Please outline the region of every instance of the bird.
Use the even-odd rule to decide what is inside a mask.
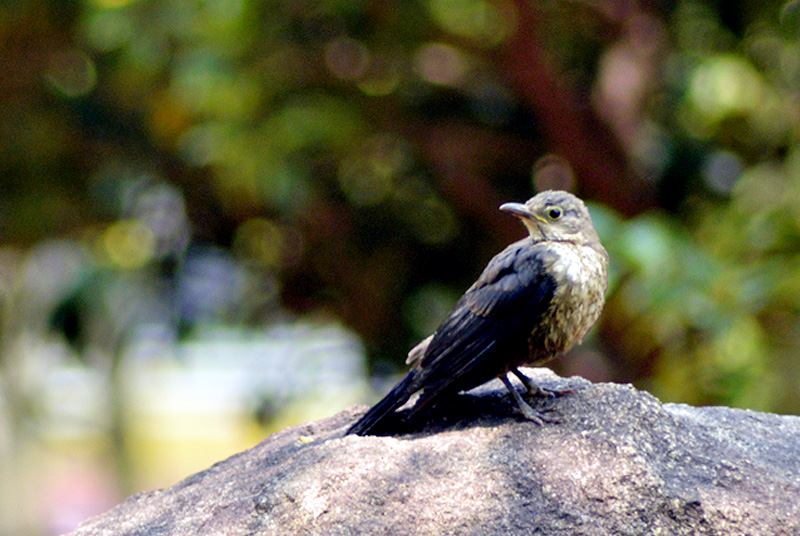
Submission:
[[[510,245],[492,258],[476,281],[463,295],[435,332],[410,349],[406,363],[412,365],[406,376],[347,430],[346,435],[370,435],[385,431],[387,424],[395,418],[396,411],[418,393],[419,397],[408,416],[453,394],[474,388],[496,377],[502,381],[525,418],[540,425],[554,420],[531,407],[509,381],[509,374],[516,376],[530,395],[555,396],[556,392],[541,388],[519,370],[521,365],[540,365],[567,352],[581,341],[599,317],[605,301],[609,257],[599,238],[586,205],[576,196],[566,191],[548,190],[537,194],[524,203],[504,203],[499,209],[518,218],[528,230],[528,236]]]

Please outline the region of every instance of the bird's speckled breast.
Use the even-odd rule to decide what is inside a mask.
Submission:
[[[534,247],[540,248],[545,270],[556,281],[556,289],[550,305],[545,314],[545,319],[534,327],[529,340],[529,364],[542,363],[570,350],[574,345],[580,342],[599,317],[604,304],[607,285],[607,271],[608,259],[606,251],[566,242],[543,242]]]

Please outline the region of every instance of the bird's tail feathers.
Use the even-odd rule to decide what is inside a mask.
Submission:
[[[406,377],[399,383],[382,399],[371,408],[355,423],[347,430],[346,435],[354,434],[363,436],[368,434],[376,428],[383,420],[406,402],[417,389],[413,385],[416,375],[416,369],[412,369]]]

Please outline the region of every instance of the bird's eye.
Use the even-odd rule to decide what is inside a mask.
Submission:
[[[553,207],[549,209],[547,213],[551,220],[558,220],[562,215],[563,214],[561,209],[557,207]]]

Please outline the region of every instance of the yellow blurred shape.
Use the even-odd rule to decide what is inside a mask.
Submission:
[[[251,447],[266,436],[265,432],[245,414],[232,415],[224,412],[196,414],[149,414],[136,411],[129,417],[127,446],[130,450],[134,472],[134,488],[148,489],[168,486],[235,453]]]
[[[314,94],[302,95],[292,99],[262,124],[266,140],[276,152],[288,153],[311,146],[321,145],[337,150],[350,149],[353,140],[360,138],[366,127],[362,118],[351,102],[324,94]]]
[[[373,167],[373,162],[368,158],[356,157],[341,160],[339,167],[338,177],[341,188],[352,203],[361,206],[374,206],[385,200],[391,192],[393,184],[393,175],[386,173],[381,173]]]
[[[125,7],[133,3],[138,0],[93,0],[93,4],[98,8],[103,9],[117,9]]]
[[[645,388],[663,402],[680,402],[692,404],[703,403],[696,385],[698,376],[697,365],[690,356],[666,353],[655,363],[655,373],[646,382]]]
[[[399,85],[401,80],[398,67],[391,59],[375,55],[372,59],[371,63],[363,76],[358,80],[357,85],[360,90],[367,95],[372,97],[389,95],[396,90]]]
[[[161,92],[154,95],[151,100],[147,118],[150,130],[158,139],[168,143],[174,142],[191,124],[190,118],[183,107],[180,101],[171,94],[167,92]]]
[[[750,63],[735,55],[726,54],[709,58],[698,66],[694,71],[689,84],[687,96],[693,107],[697,111],[709,122],[715,122],[733,114],[749,114],[756,110],[761,103],[764,89],[761,76]]]
[[[153,259],[155,252],[155,238],[150,228],[138,220],[132,219],[118,221],[107,228],[101,237],[102,248],[107,257],[116,267],[131,270],[141,268]]]
[[[742,316],[734,321],[729,329],[719,334],[714,341],[714,351],[710,353],[716,367],[720,370],[726,372],[739,372],[759,366],[763,363],[765,343],[765,335],[757,320],[751,316]]]
[[[482,45],[491,47],[499,45],[505,41],[515,32],[517,24],[517,14],[514,5],[507,0],[490,1],[486,0],[428,0],[428,10],[432,19],[445,30],[457,36],[473,40]]]
[[[237,229],[234,240],[234,249],[250,260],[262,266],[269,267],[279,267],[283,256],[284,238],[281,229],[273,222],[264,218],[252,218],[244,223]]]

